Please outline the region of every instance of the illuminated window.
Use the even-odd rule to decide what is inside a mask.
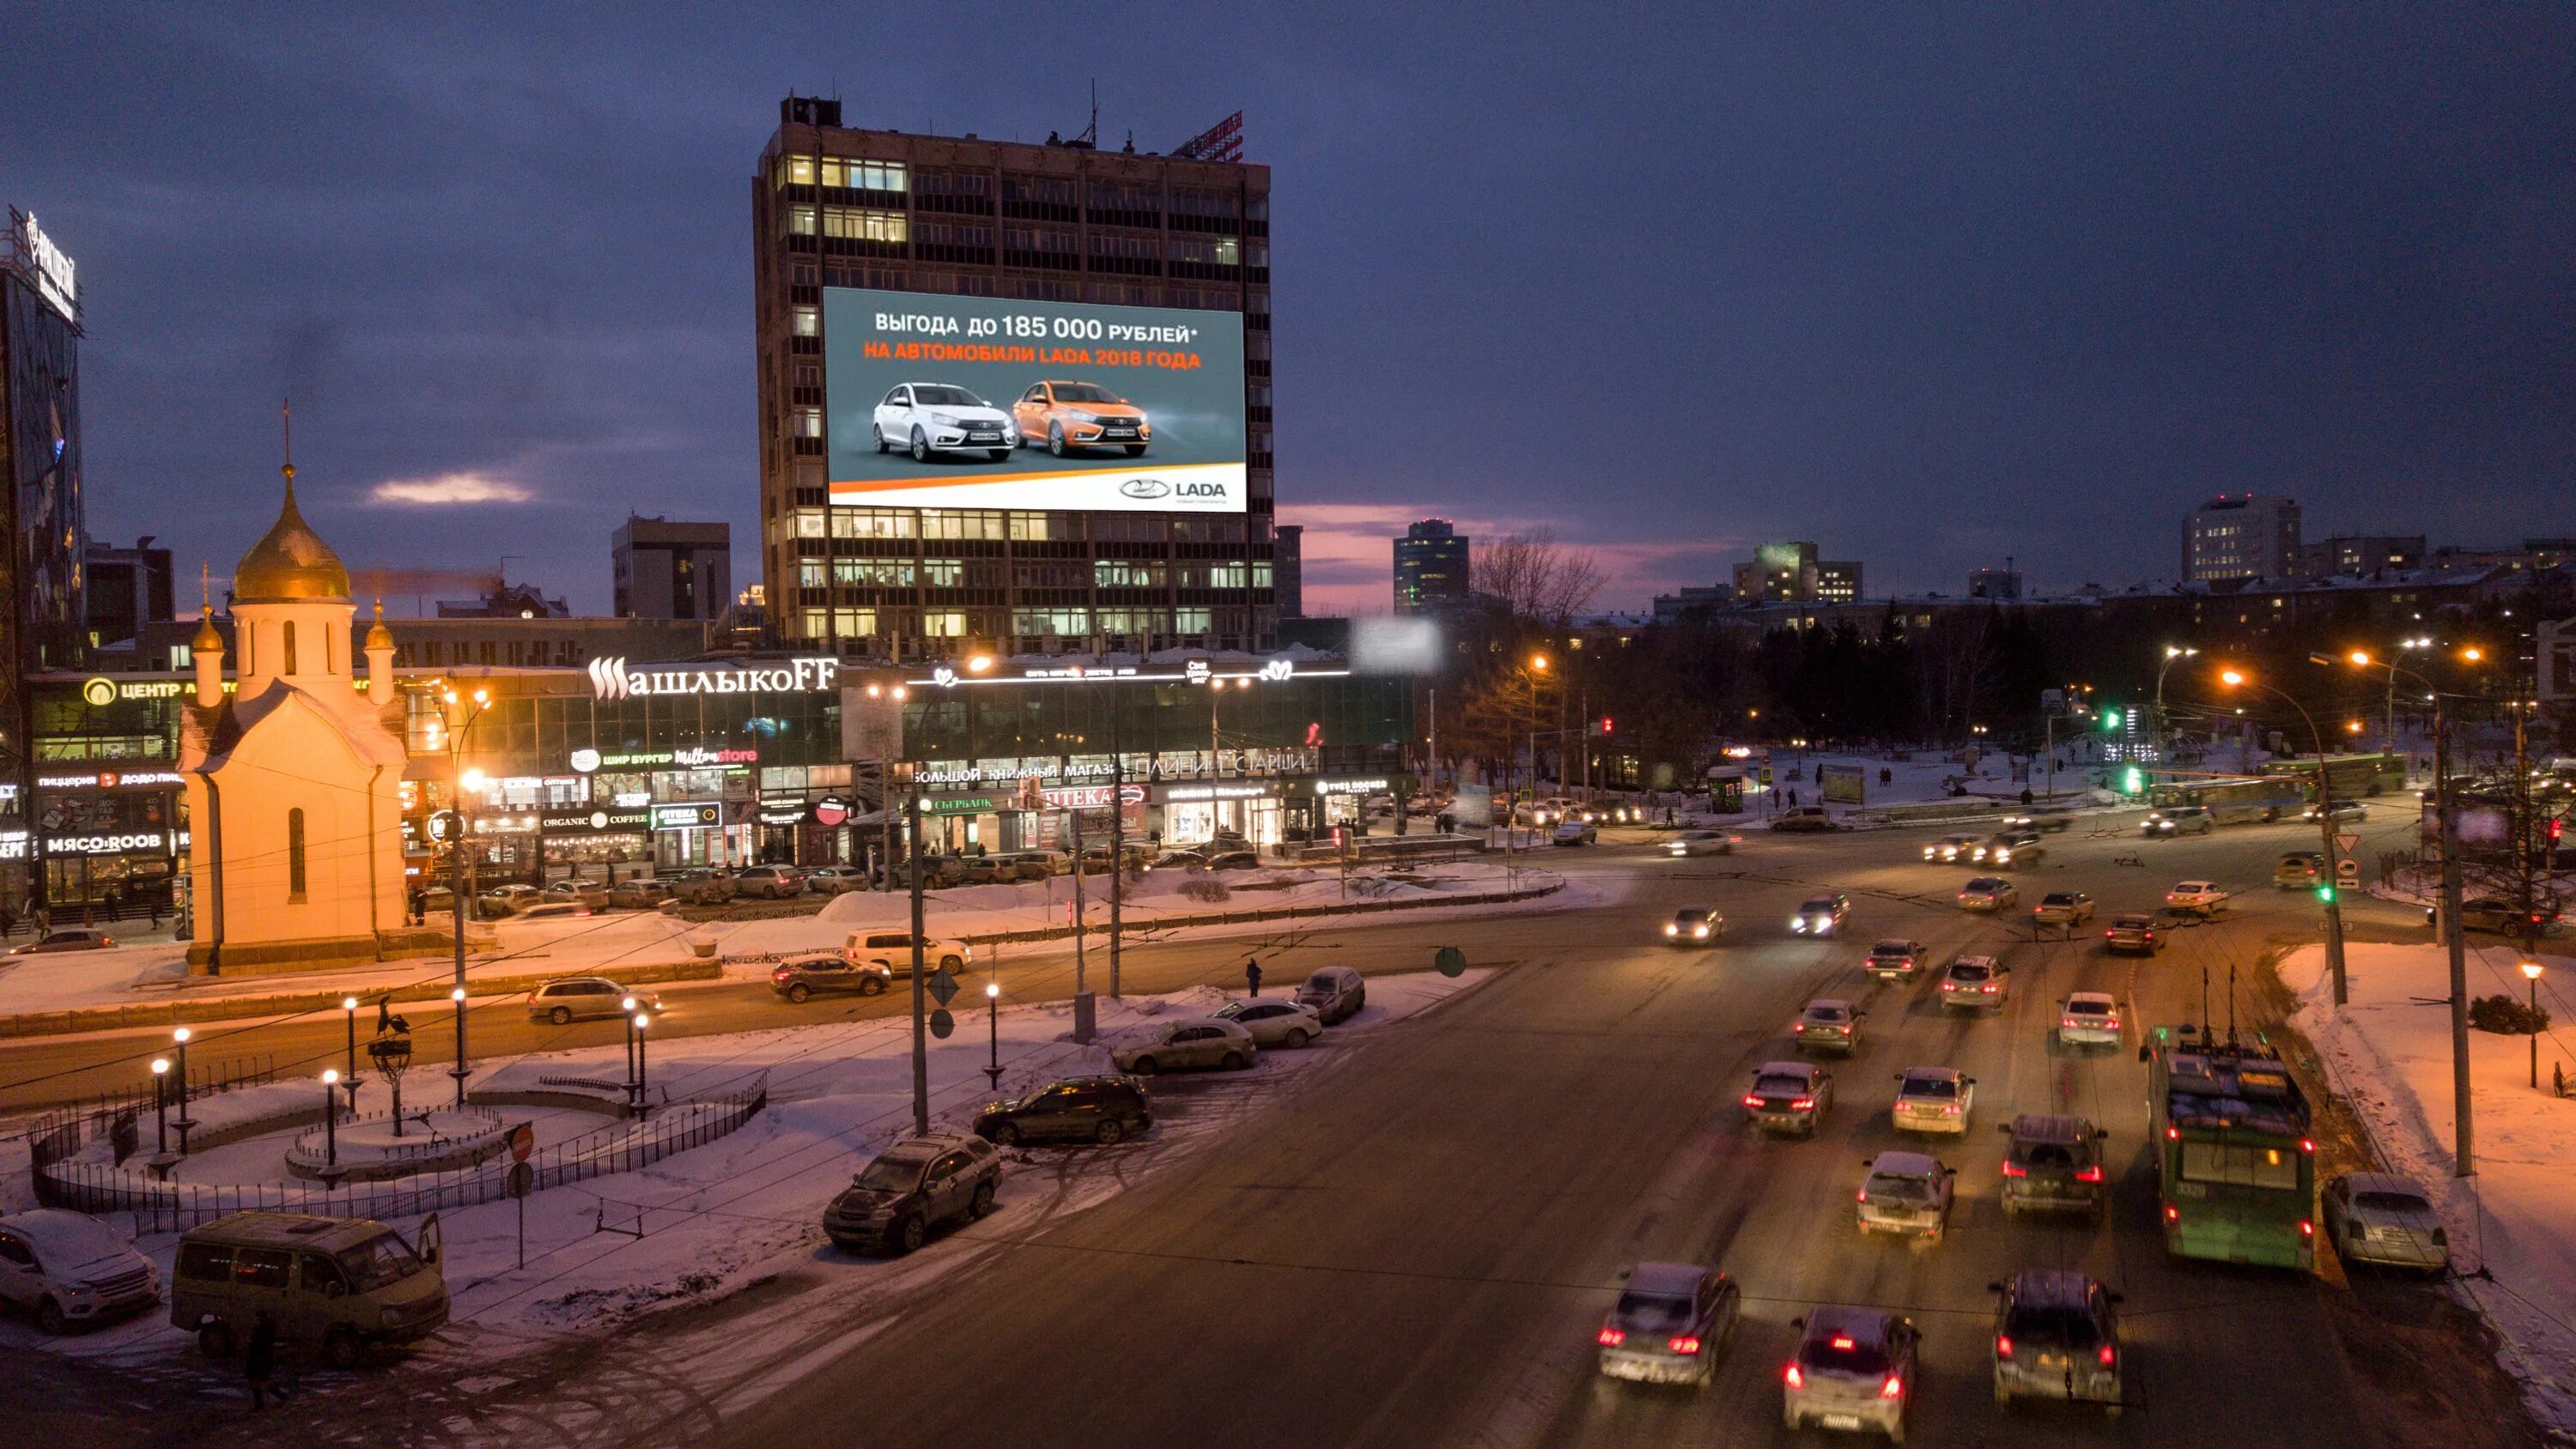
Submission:
[[[821,164],[821,185],[894,192],[908,190],[905,163],[838,158],[824,158]]]
[[[790,234],[809,236],[815,234],[817,213],[816,207],[799,205],[788,208],[787,216],[787,229]]]
[[[910,510],[878,509],[834,509],[832,513],[832,537],[906,539],[916,536],[915,516]]]
[[[833,635],[839,638],[852,638],[873,637],[877,632],[877,615],[875,610],[841,608],[833,612]]]
[[[1203,634],[1212,630],[1212,611],[1204,608],[1181,608],[1174,611],[1174,631],[1183,634]]]
[[[782,156],[777,159],[775,175],[776,184],[812,184],[815,180],[813,159],[805,156]]]
[[[922,616],[922,632],[926,637],[941,638],[963,638],[967,635],[966,616],[962,611],[929,611]]]
[[[1090,630],[1090,611],[1082,608],[1022,608],[1013,610],[1012,633],[1023,636],[1083,636]]]
[[[825,536],[826,529],[824,509],[801,509],[796,511],[794,519],[795,536],[802,538],[820,538]]]
[[[795,306],[793,310],[793,334],[802,337],[818,337],[821,331],[819,306]]]
[[[793,410],[793,422],[795,435],[804,438],[821,438],[823,434],[822,412],[819,408],[806,407]]]
[[[799,585],[807,589],[823,589],[829,582],[826,562],[819,558],[802,558],[799,563]]]
[[[920,564],[920,577],[923,584],[933,587],[959,587],[965,583],[965,562],[960,559],[933,559],[923,559]]]
[[[800,611],[800,638],[819,639],[826,637],[828,610],[820,608],[807,608]]]

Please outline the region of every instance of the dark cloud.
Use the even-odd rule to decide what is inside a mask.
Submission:
[[[1562,538],[1649,550],[1609,601],[1629,603],[1702,567],[1676,540],[1803,536],[1869,563],[1873,586],[1946,587],[2008,551],[2048,585],[2169,573],[2177,515],[2207,491],[2264,488],[2301,497],[2313,531],[2401,529],[2477,543],[2563,528],[2576,440],[2576,11],[2414,6],[1939,9],[1872,7],[1486,7],[1471,26],[1450,11],[1328,2],[1286,11],[1200,5],[962,10],[938,22],[963,40],[888,62],[871,6],[459,11],[449,7],[19,7],[0,53],[0,90],[12,97],[6,184],[79,259],[89,308],[85,411],[98,533],[157,532],[224,567],[273,510],[277,396],[292,391],[313,514],[355,561],[459,568],[534,549],[529,570],[590,608],[606,603],[606,537],[628,508],[731,519],[756,578],[749,172],[785,90],[838,91],[853,123],[1030,138],[1083,125],[1087,80],[1099,77],[1104,133],[1159,150],[1242,107],[1252,156],[1275,168],[1280,500],[1557,522]],[[489,479],[532,500],[443,505],[435,533],[387,527],[381,483]]]

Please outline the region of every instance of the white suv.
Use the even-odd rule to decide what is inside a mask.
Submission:
[[[840,955],[858,968],[882,967],[894,978],[910,978],[913,968],[913,937],[907,932],[853,931],[847,935]],[[953,974],[963,971],[973,955],[968,944],[961,940],[925,937],[921,950],[929,971],[947,970]]]
[[[910,383],[895,386],[875,408],[872,432],[876,452],[904,449],[918,462],[928,462],[935,453],[985,451],[994,462],[1008,458],[1016,444],[1010,417],[966,388],[948,384]]]

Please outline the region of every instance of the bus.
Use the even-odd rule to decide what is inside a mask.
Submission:
[[[2315,1150],[2309,1104],[2279,1055],[2261,1044],[2243,1045],[2159,1026],[2144,1051],[2150,1063],[2150,1114],[2159,1178],[2159,1212],[2167,1251],[2174,1256],[2313,1270],[2315,1239]]]
[[[2408,762],[2403,754],[2378,754],[2327,755],[2325,762],[2326,779],[2334,800],[2352,800],[2406,789]],[[2261,774],[2273,777],[2291,777],[2299,781],[2303,790],[2313,791],[2319,765],[2315,757],[2272,759],[2261,766]]]
[[[2150,802],[2162,809],[2186,804],[2207,807],[2214,824],[2258,823],[2298,817],[2307,803],[2306,791],[2296,781],[2278,775],[2237,776],[2171,777],[2153,785]]]

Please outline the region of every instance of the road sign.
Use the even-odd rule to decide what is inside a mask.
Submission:
[[[520,1123],[509,1134],[508,1143],[514,1162],[525,1163],[533,1153],[535,1141],[532,1124]]]
[[[950,1012],[943,1008],[932,1012],[928,1019],[928,1027],[933,1036],[942,1039],[949,1037],[954,1029],[954,1019]]]
[[[1445,946],[1438,951],[1435,957],[1435,968],[1446,977],[1455,978],[1461,975],[1466,967],[1466,958],[1461,950],[1453,946]]]
[[[946,1007],[958,993],[959,988],[953,976],[946,968],[942,967],[931,975],[927,984],[927,990],[940,1007]]]
[[[2343,856],[2350,856],[2360,839],[2357,833],[2339,833],[2332,838],[2336,852]]]
[[[2336,861],[2336,874],[2339,882],[2350,883],[2357,882],[2360,872],[2359,863],[2349,858]]]
[[[534,1171],[532,1165],[524,1161],[513,1163],[507,1177],[508,1196],[523,1199],[533,1191]]]

